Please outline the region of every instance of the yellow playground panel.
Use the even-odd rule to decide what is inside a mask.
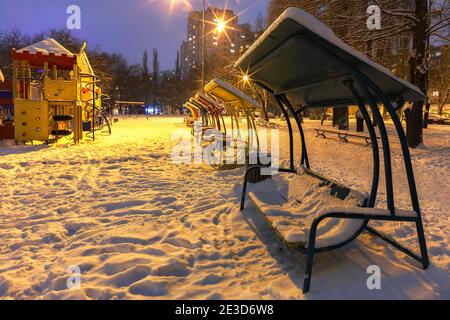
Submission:
[[[13,49],[13,87],[14,109],[15,138],[16,142],[41,141],[56,141],[62,137],[71,137],[75,143],[83,139],[83,123],[95,115],[95,106],[99,111],[101,107],[101,90],[95,85],[97,81],[83,47],[78,55],[72,53],[52,38],[49,38],[19,50]]]

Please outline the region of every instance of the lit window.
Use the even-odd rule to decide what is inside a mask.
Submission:
[[[233,44],[232,42],[231,47],[233,47],[234,49],[235,45],[234,42]]]
[[[235,50],[233,49],[231,49],[231,53],[235,53]]]

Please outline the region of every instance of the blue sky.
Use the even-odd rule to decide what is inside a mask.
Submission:
[[[81,9],[82,30],[74,30],[74,34],[88,41],[88,46],[99,46],[107,52],[114,52],[123,54],[131,64],[141,62],[143,50],[156,48],[160,51],[161,69],[172,69],[174,64],[177,49],[186,36],[186,22],[188,11],[180,0],[169,17],[169,0],[23,0],[0,0],[0,30],[6,30],[17,28],[26,33],[33,34],[49,28],[65,28],[67,19],[66,8],[72,4],[77,4]],[[228,7],[237,13],[252,7],[240,16],[240,23],[254,21],[259,12],[265,13],[269,0],[228,0]],[[223,8],[227,2],[226,0],[206,0],[207,4]],[[202,0],[189,0],[195,9],[201,10]]]

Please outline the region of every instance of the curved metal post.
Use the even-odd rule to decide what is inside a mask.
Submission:
[[[368,207],[371,208],[375,207],[378,189],[379,182],[380,164],[378,141],[374,127],[362,98],[356,90],[354,86],[352,81],[343,82],[348,88],[358,105],[359,109],[365,120],[369,133],[371,140],[373,155],[373,175],[371,191],[369,200]]]
[[[254,118],[250,110],[245,110],[246,117],[249,124],[248,126],[252,137],[251,138],[252,144],[253,142],[253,135],[255,135],[255,137],[257,145],[257,151],[259,155],[260,147],[260,143],[256,125]]]
[[[222,123],[224,130],[225,136],[227,133],[227,129],[224,118],[221,112],[222,111],[219,111],[219,115],[222,121]]]
[[[285,118],[288,128],[289,137],[290,143],[290,168],[293,172],[295,170],[294,157],[294,146],[292,125],[288,114],[279,96],[275,95],[274,96],[274,97],[278,104]]]
[[[413,209],[420,214],[420,208],[416,186],[414,174],[409,147],[408,148],[407,139],[405,133],[397,114],[394,108],[387,98],[378,87],[374,84],[368,83],[368,85],[375,93],[381,100],[383,104],[386,108],[392,119],[401,144],[402,150],[404,157],[404,163],[408,181]]]
[[[382,117],[379,111],[376,101],[370,92],[365,82],[357,73],[355,77],[357,84],[366,100],[369,104],[376,121],[377,122],[381,137],[383,149],[384,165],[386,189],[386,192],[388,208],[391,212],[392,215],[395,215],[395,208],[393,186],[392,169],[391,160],[391,156],[389,140],[386,128]]]
[[[429,262],[426,241],[424,234],[423,224],[415,180],[411,157],[405,133],[394,107],[392,105],[384,93],[373,83],[367,83],[375,93],[381,100],[388,111],[392,119],[398,135],[402,149],[405,168],[409,187],[412,206],[417,215],[417,220],[416,225],[422,259],[423,267],[427,269]]]
[[[295,111],[289,100],[286,95],[282,95],[281,97],[287,107],[293,116],[295,120],[299,130],[302,146],[301,151],[302,149],[301,160],[301,165],[305,164],[306,168],[310,168],[308,155],[307,150],[305,137],[302,125],[297,113]]]

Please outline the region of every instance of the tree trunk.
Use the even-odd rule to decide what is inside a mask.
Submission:
[[[409,60],[410,74],[410,81],[414,84],[426,94],[427,92],[427,82],[428,74],[426,58],[427,40],[427,36],[426,32],[428,25],[428,1],[420,0],[415,0],[415,13],[419,20],[418,24],[413,31],[413,53]],[[411,148],[417,148],[423,141],[423,111],[424,101],[414,102],[412,108],[406,111],[407,137],[408,143]]]
[[[260,101],[262,116],[265,121],[269,122],[269,119],[267,111],[268,102],[267,95],[264,90],[261,93],[259,90],[255,85],[252,85],[253,90],[255,91]]]
[[[441,117],[442,116],[444,107],[450,95],[450,90],[447,90],[445,97],[442,100],[440,99],[438,107],[438,113]]]
[[[339,130],[349,130],[349,120],[348,107],[340,107],[338,108],[334,108],[333,111],[333,126],[338,126]]]
[[[426,129],[428,128],[429,112],[430,112],[431,104],[429,98],[427,98],[426,101],[426,106],[425,111],[423,124],[423,128]]]

